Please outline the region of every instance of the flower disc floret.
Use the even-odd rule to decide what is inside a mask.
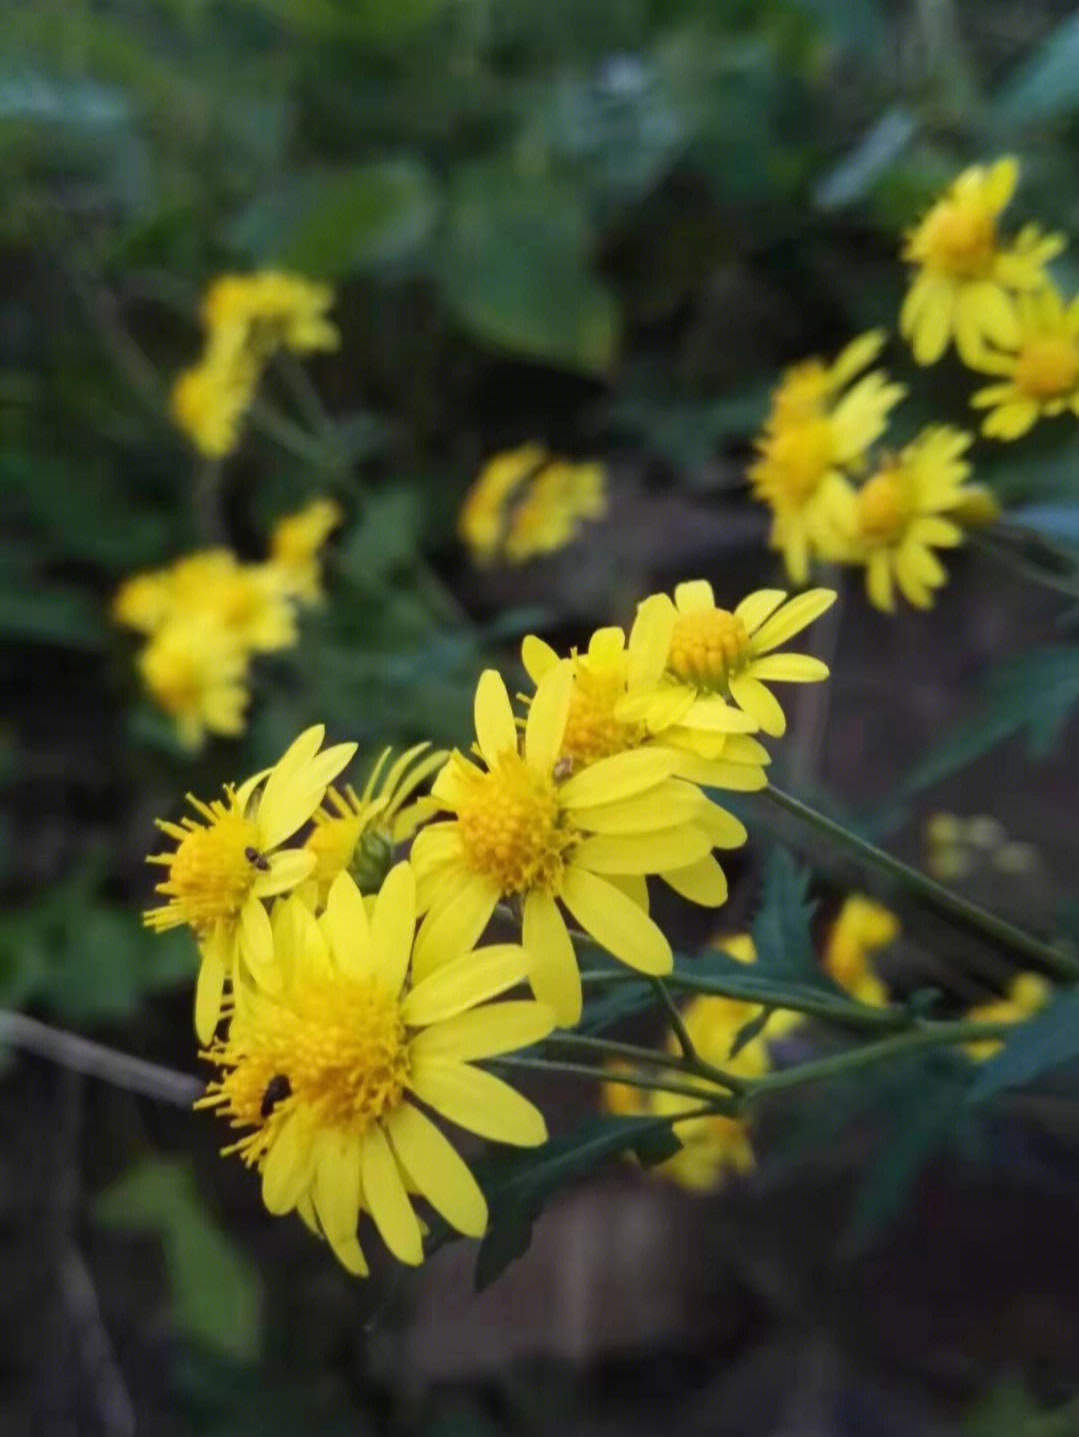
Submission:
[[[739,615],[718,607],[680,614],[676,620],[671,637],[668,667],[676,677],[704,691],[723,692],[727,690],[730,675],[740,671],[748,657],[749,636]]]
[[[553,778],[530,767],[520,755],[509,750],[499,755],[492,770],[482,774],[471,765],[460,767],[461,791],[457,809],[463,855],[471,870],[496,882],[504,895],[514,896],[535,888],[549,893],[558,892],[564,875],[564,856],[581,838],[565,826],[566,815],[562,812]]]

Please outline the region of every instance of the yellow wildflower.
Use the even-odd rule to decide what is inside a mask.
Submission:
[[[278,573],[270,564],[242,564],[230,550],[222,548],[196,552],[178,559],[170,569],[173,611],[179,614],[201,612],[210,616],[239,643],[252,651],[270,652],[293,646],[298,636],[295,610],[282,586]]]
[[[770,545],[782,552],[791,581],[804,585],[813,553],[832,558],[828,495],[843,473],[862,467],[868,449],[884,431],[888,413],[906,392],[903,386],[889,383],[881,369],[854,379],[875,358],[885,340],[882,331],[871,331],[851,342],[831,365],[813,358],[787,370],[773,396],[771,410],[757,444],[759,456],[747,471],[753,493],[773,511]]]
[[[660,749],[643,749],[603,758],[567,776],[559,764],[573,681],[571,665],[562,662],[542,676],[531,703],[520,748],[517,725],[503,681],[494,670],[485,671],[476,690],[475,717],[480,765],[454,751],[433,785],[432,796],[453,819],[425,825],[412,846],[422,908],[428,911],[417,942],[416,966],[421,975],[470,945],[486,926],[500,900],[511,900],[522,907],[524,945],[532,960],[531,981],[537,997],[555,1009],[560,1024],[575,1024],[581,1013],[581,987],[575,951],[558,903],[563,903],[581,927],[619,960],[650,975],[670,972],[673,957],[667,939],[646,912],[641,899],[644,875],[689,867],[708,855],[712,845],[706,827],[707,802],[696,788],[672,777],[675,756]],[[632,896],[619,885],[627,874]]]
[[[315,857],[315,866],[303,890],[317,907],[324,906],[331,883],[341,871],[348,871],[364,893],[376,891],[390,865],[396,847],[410,838],[431,807],[428,800],[409,801],[418,787],[446,762],[447,754],[422,742],[403,753],[386,769],[392,750],[385,748],[374,765],[360,796],[349,784],[342,793],[331,785],[322,806],[313,813],[313,828],[304,845]]]
[[[998,350],[987,350],[979,356],[975,368],[1000,377],[1002,381],[978,391],[971,399],[973,406],[992,409],[982,423],[982,433],[1003,440],[1014,440],[1029,431],[1039,418],[1057,416],[1070,409],[1073,415],[1079,415],[1079,295],[1066,306],[1056,289],[1047,286],[1039,292],[1019,295],[1016,302],[1019,332],[1013,345],[1004,345]]]
[[[824,948],[823,963],[825,969],[852,997],[866,1004],[882,1006],[889,1002],[888,991],[870,966],[870,955],[893,942],[901,931],[897,916],[884,906],[863,895],[855,894],[847,897],[830,931]]]
[[[195,1023],[200,1042],[208,1043],[219,1019],[226,977],[236,985],[243,972],[271,987],[276,979],[270,920],[262,900],[297,887],[312,871],[316,857],[307,850],[282,848],[286,841],[312,817],[330,783],[355,754],[356,744],[341,744],[317,753],[325,732],[319,724],[301,734],[270,771],[254,775],[239,786],[227,785],[222,799],[205,802],[188,796],[201,819],[183,818],[179,824],[158,819],[159,828],[177,843],[173,851],[150,856],[148,861],[166,866],[167,878],[155,888],[167,901],[144,914],[144,922],[157,931],[187,924],[198,939],[202,960],[197,984]]]
[[[1042,978],[1030,973],[1020,973],[1013,979],[1004,996],[969,1010],[967,1016],[970,1020],[989,1022],[1021,1022],[1031,1017],[1046,1005],[1053,996],[1053,987]],[[964,1044],[966,1052],[978,1061],[991,1056],[1003,1046],[1003,1039],[984,1039]]]
[[[1018,182],[1019,166],[1013,157],[1004,157],[989,167],[976,166],[965,169],[906,238],[902,258],[920,267],[901,309],[899,330],[910,341],[915,361],[926,366],[940,360],[953,337],[960,356],[968,365],[978,365],[988,345],[1008,349],[1019,340],[1013,293],[1037,290],[1047,283],[1043,266],[1064,248],[1063,236],[1041,234],[1035,226],[1024,227],[1014,241],[1003,245],[997,233],[997,218],[1010,202]]]
[[[285,516],[277,522],[271,534],[269,563],[280,577],[282,589],[294,598],[313,605],[319,603],[323,597],[321,569],[318,554],[330,534],[344,521],[344,509],[333,499],[319,498],[297,513]]]
[[[333,881],[323,919],[316,920],[298,898],[283,901],[275,915],[272,958],[283,979],[279,992],[249,991],[232,1015],[226,1036],[204,1054],[222,1071],[198,1105],[212,1107],[246,1134],[228,1148],[261,1174],[263,1202],[274,1215],[295,1210],[351,1273],[366,1275],[368,1268],[356,1234],[360,1213],[366,1210],[390,1252],[403,1263],[419,1264],[423,1259],[422,1228],[411,1195],[421,1195],[454,1229],[478,1237],[487,1226],[487,1204],[469,1169],[427,1110],[465,1129],[501,1143],[533,1147],[546,1139],[542,1114],[511,1087],[476,1064],[545,1038],[554,1025],[551,1010],[531,1001],[488,1002],[523,980],[528,964],[522,947],[508,944],[460,952],[453,961],[418,981],[411,967],[417,913],[412,868],[403,862],[388,873],[369,916],[363,898],[347,873]]]
[[[298,353],[337,349],[340,344],[340,332],[325,315],[335,299],[331,286],[290,273],[268,270],[243,275],[231,274],[221,276],[213,282],[205,295],[201,311],[204,324],[211,334],[239,332],[249,353],[263,366],[281,348]]]
[[[666,595],[652,595],[640,604],[629,647],[641,653],[644,693],[627,699],[619,709],[623,717],[641,719],[655,732],[675,723],[684,729],[721,732],[730,724],[728,699],[765,733],[780,737],[786,730],[785,714],[764,681],[813,682],[828,677],[828,666],[813,656],[772,652],[822,614],[836,599],[835,591],[815,588],[788,600],[785,591],[762,589],[744,598],[732,612],[716,606],[712,586],[703,579],[677,585],[673,601]]]
[[[247,686],[248,663],[246,653],[233,637],[219,629],[206,616],[173,620],[159,627],[136,661],[145,687],[156,704],[175,721],[180,742],[192,750],[201,746],[207,733],[235,735],[243,731],[245,710],[250,697]]]
[[[985,495],[984,489],[965,483],[972,469],[964,455],[973,438],[969,434],[943,425],[928,428],[896,455],[888,457],[860,489],[844,485],[831,496],[834,525],[843,538],[847,560],[865,565],[868,597],[876,607],[890,612],[894,607],[894,582],[911,603],[922,608],[931,607],[934,589],[946,581],[946,572],[932,551],[937,547],[954,547],[962,542],[961,512],[964,505]]]
[[[200,362],[182,372],[173,385],[169,405],[172,420],[193,442],[198,450],[209,458],[220,459],[232,452],[238,444],[242,421],[254,398],[259,378],[259,367],[242,343],[242,335],[232,332],[211,338]]]
[[[513,564],[560,548],[575,538],[583,520],[600,517],[607,511],[603,466],[594,463],[576,464],[552,457],[541,445],[528,444],[496,456],[487,463],[466,498],[458,519],[458,532],[477,564],[487,565],[501,558]]]

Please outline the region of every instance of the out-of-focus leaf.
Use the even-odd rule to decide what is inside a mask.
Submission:
[[[408,489],[396,488],[374,496],[367,502],[359,522],[354,524],[339,551],[338,561],[341,574],[368,590],[415,556],[421,516],[418,496]]]
[[[495,166],[474,171],[458,186],[437,265],[445,302],[476,337],[486,343],[530,357],[593,373],[604,372],[613,360],[618,338],[619,318],[614,297],[589,268],[587,229],[578,192],[544,179],[529,181]]]
[[[1048,756],[1079,697],[1079,645],[1039,648],[995,666],[982,685],[983,700],[976,713],[963,721],[907,777],[902,788],[908,794],[931,786],[1025,728],[1031,757]]]
[[[95,1218],[105,1226],[129,1230],[147,1229],[161,1234],[171,1285],[178,1332],[238,1361],[251,1361],[257,1356],[260,1342],[260,1286],[254,1270],[205,1213],[186,1162],[155,1160],[140,1164],[100,1196],[95,1205]]]
[[[714,458],[718,446],[730,438],[745,439],[758,429],[766,413],[769,384],[761,384],[717,400],[699,401],[672,399],[665,401],[646,394],[624,394],[612,407],[612,423],[627,433],[644,439],[654,452],[682,469],[690,482],[698,474],[711,474],[707,463]],[[734,469],[732,481],[744,485],[743,475]]]
[[[244,6],[279,20],[292,31],[324,41],[342,41],[379,47],[408,43],[447,8],[449,0],[239,0]]]
[[[477,1166],[476,1174],[489,1201],[491,1224],[479,1250],[475,1273],[477,1291],[489,1285],[511,1262],[525,1253],[530,1245],[533,1226],[548,1201],[560,1190],[590,1173],[620,1153],[641,1147],[654,1156],[661,1150],[650,1147],[670,1125],[669,1119],[606,1117],[588,1122],[572,1133],[551,1140],[540,1148],[501,1155]]]
[[[989,119],[992,124],[1009,131],[1047,120],[1067,117],[1079,111],[1079,16],[1072,16],[1054,29],[1032,57],[1018,69],[999,90],[990,108]]]
[[[1073,1061],[1079,1056],[1079,991],[1069,989],[1059,993],[1044,1010],[1026,1022],[1017,1025],[1001,1050],[981,1064],[970,1091],[971,1102],[984,1101],[1003,1091],[1024,1086],[1047,1071]]]
[[[1034,504],[1021,507],[1009,513],[1009,518],[1026,527],[1052,539],[1061,540],[1067,543],[1079,544],[1079,502],[1070,504]],[[1079,555],[1075,562],[1079,568]]]
[[[879,60],[886,40],[885,18],[878,0],[794,0],[798,7],[813,15],[830,35],[841,43],[861,51],[874,60]]]
[[[230,243],[260,263],[276,262],[314,277],[333,278],[404,260],[426,241],[437,218],[438,203],[430,175],[417,161],[403,160],[358,166],[350,169],[288,175],[282,177],[271,191],[259,197],[230,225]]]
[[[987,1396],[979,1400],[974,1409],[967,1417],[962,1428],[965,1437],[1072,1437],[1079,1428],[1079,1399],[1075,1399],[1052,1411],[1047,1411],[1027,1393],[1020,1377],[1009,1377],[998,1382]]]
[[[105,628],[102,617],[88,598],[74,590],[34,583],[16,590],[0,591],[0,632],[6,641],[33,642],[84,652],[94,652],[104,648]]]
[[[917,121],[908,111],[896,108],[889,111],[879,119],[851,151],[820,181],[815,192],[816,203],[823,209],[832,209],[859,201],[867,195],[881,176],[894,162],[915,136],[918,126]]]

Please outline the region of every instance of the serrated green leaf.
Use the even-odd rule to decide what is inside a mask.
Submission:
[[[810,877],[809,870],[799,865],[788,850],[777,846],[770,854],[764,869],[760,905],[751,929],[756,955],[754,971],[772,977],[831,986],[816,960],[811,939],[810,922],[815,905],[807,899]]]
[[[990,108],[989,121],[993,125],[1012,130],[1045,120],[1068,117],[1079,111],[1079,15],[1066,20],[1053,30],[1031,58],[1021,66],[999,90]]]
[[[201,1203],[188,1165],[184,1161],[150,1160],[134,1168],[97,1198],[93,1215],[102,1225],[124,1229],[148,1229],[161,1235],[171,1284],[177,1332],[237,1361],[252,1361],[259,1351],[261,1290],[255,1271],[207,1215]]]
[[[1079,990],[1069,989],[1059,993],[1048,1006],[1028,1021],[1017,1025],[1001,1050],[980,1065],[969,1094],[971,1102],[986,1101],[1001,1092],[1027,1085],[1046,1072],[1079,1059]]]

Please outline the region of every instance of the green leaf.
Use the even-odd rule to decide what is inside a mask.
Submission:
[[[458,188],[437,266],[445,302],[472,334],[486,344],[589,373],[605,373],[614,358],[620,321],[615,299],[590,270],[588,233],[577,191],[542,180],[525,182],[511,172],[494,166],[472,172]]]
[[[777,846],[770,854],[764,869],[760,907],[752,925],[751,932],[757,956],[754,970],[773,978],[783,978],[831,986],[816,960],[810,932],[810,922],[815,905],[807,900],[810,877],[809,870],[799,865],[788,850]]]
[[[414,254],[430,235],[439,211],[432,179],[422,164],[402,159],[340,170],[329,170],[282,176],[271,193],[261,196],[231,224],[229,242],[261,263],[275,262],[313,277],[332,279],[399,262]]]
[[[1027,1085],[1046,1072],[1075,1060],[1079,1055],[1079,990],[1069,989],[1059,993],[1047,1007],[1031,1019],[1018,1025],[1001,1050],[980,1065],[969,1095],[972,1102],[982,1102],[1001,1092]]]
[[[6,640],[43,644],[83,652],[101,651],[105,644],[105,628],[101,615],[86,597],[74,590],[36,584],[17,591],[0,591],[0,632]]]
[[[1072,16],[1053,30],[1031,59],[1021,66],[1001,88],[991,106],[989,117],[991,124],[1002,129],[1027,128],[1030,124],[1051,119],[1064,118],[1079,112],[1079,16]]]
[[[524,1150],[493,1158],[477,1166],[476,1175],[488,1199],[491,1215],[490,1226],[478,1253],[475,1274],[476,1290],[484,1289],[514,1260],[524,1254],[530,1245],[533,1226],[550,1197],[624,1151],[642,1148],[648,1156],[658,1161],[660,1133],[671,1126],[668,1118],[606,1117],[587,1122],[573,1133],[550,1140],[538,1149]]]
[[[1072,709],[1079,700],[1079,645],[1062,645],[1032,650],[995,666],[981,686],[982,701],[976,713],[962,722],[908,775],[902,788],[907,795],[931,786],[1025,728],[1031,757],[1045,757],[1052,749]]]
[[[259,1352],[261,1333],[260,1318],[261,1288],[254,1270],[205,1213],[186,1162],[154,1159],[136,1166],[97,1199],[94,1217],[106,1227],[152,1230],[161,1236],[172,1290],[176,1330],[182,1335],[238,1361],[252,1361]]]

